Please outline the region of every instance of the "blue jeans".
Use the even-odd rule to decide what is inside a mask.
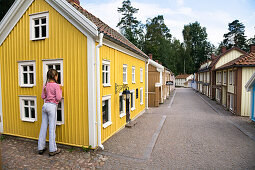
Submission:
[[[49,122],[49,152],[54,152],[58,149],[57,148],[55,140],[56,133],[55,135],[56,125],[57,105],[53,103],[45,103],[42,108],[42,121],[41,126],[38,143],[38,150],[43,150],[45,147],[46,143],[46,139],[48,124]]]

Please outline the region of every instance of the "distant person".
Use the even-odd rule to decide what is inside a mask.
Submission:
[[[54,69],[50,69],[47,73],[47,79],[46,83],[43,88],[41,96],[45,103],[44,104],[42,108],[42,121],[41,126],[38,143],[38,152],[41,156],[46,150],[46,138],[48,123],[49,125],[49,156],[53,156],[60,153],[61,151],[59,148],[58,150],[55,140],[56,133],[55,135],[56,126],[57,108],[58,104],[62,97],[62,92],[61,85],[57,84],[58,76],[58,72]]]

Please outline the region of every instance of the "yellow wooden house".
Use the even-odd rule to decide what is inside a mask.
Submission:
[[[40,96],[48,68],[55,68],[59,73],[59,83],[63,85],[63,98],[58,107],[57,118],[56,142],[76,146],[91,146],[95,148],[99,146],[115,133],[126,125],[127,121],[134,119],[145,111],[145,90],[146,76],[145,78],[147,56],[120,34],[80,6],[79,1],[75,0],[17,0],[0,23],[0,64],[1,70],[0,113],[0,132],[5,134],[34,139],[38,139],[41,122],[41,109],[43,105],[43,101]],[[130,95],[122,94],[123,90],[131,93]]]

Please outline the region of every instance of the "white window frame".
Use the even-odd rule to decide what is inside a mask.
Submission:
[[[143,88],[140,88],[140,105],[141,105],[145,104],[143,102]]]
[[[49,37],[49,13],[48,11],[46,12],[42,12],[29,15],[30,17],[30,40],[41,40],[45,39]],[[34,20],[39,19],[41,19],[42,18],[46,18],[46,24],[40,24],[41,20],[39,22],[39,38],[35,38],[35,27]],[[46,25],[46,37],[42,37],[41,33],[42,33],[41,27]]]
[[[22,87],[31,87],[36,86],[36,65],[35,61],[19,61],[18,64],[19,80],[19,86]],[[24,71],[23,70],[23,66],[33,66],[33,71],[29,71],[29,68],[27,72],[28,76],[27,78],[28,84],[24,84],[24,80],[23,82],[24,79],[23,75]],[[33,73],[34,83],[32,84],[30,84],[30,78],[29,74],[32,73]]]
[[[133,96],[132,98],[130,93],[130,96],[131,100],[130,99],[131,111],[133,111],[135,110],[135,101],[136,95],[135,94],[135,90],[132,90],[129,92],[133,94]],[[132,108],[131,102],[132,99],[133,101],[133,106]]]
[[[121,93],[119,93],[119,97],[122,96],[122,100],[123,104],[122,102],[123,111],[121,111],[119,117],[120,115],[120,119],[121,118],[125,116],[126,116],[126,112],[125,109],[126,111],[125,106],[126,106],[123,94]],[[120,106],[120,103],[119,104]]]
[[[63,77],[63,59],[51,59],[49,60],[43,60],[43,81],[45,85],[46,81],[46,78],[48,69],[48,65],[51,65],[60,64],[60,70],[61,76],[60,74],[61,78],[60,76],[61,80],[61,84],[62,86],[64,85],[63,82],[64,82],[63,79],[64,75]],[[62,98],[60,102],[61,102],[61,111],[62,121],[57,121],[57,123],[55,124],[60,125],[64,124],[64,99]]]
[[[102,74],[104,74],[108,73],[107,79],[108,77],[108,82],[104,82],[106,81],[106,76],[104,76],[105,81],[104,79],[103,81],[103,75],[102,78],[102,82],[104,87],[108,87],[111,86],[110,81],[111,83],[110,78],[110,61],[106,60],[103,60],[102,62],[102,66],[105,66],[103,65],[108,66],[108,71],[103,70],[103,67],[102,70]]]
[[[233,85],[233,70],[229,70],[229,85]]]
[[[234,98],[233,94],[229,94],[231,95],[228,97],[230,97],[229,104],[229,108],[232,112],[233,110],[234,106],[233,108],[234,104]]]
[[[128,73],[127,69],[127,65],[125,64],[123,64],[123,84],[128,84],[127,79],[127,71]],[[124,72],[124,68],[126,68],[126,72]],[[125,73],[125,77],[126,79],[124,81],[124,75]]]
[[[60,71],[61,75],[60,79],[61,77],[61,83],[62,87],[64,85],[63,82],[64,82],[63,79],[63,59],[55,59],[51,60],[43,60],[43,81],[45,85],[46,81],[46,80],[48,68],[47,66],[50,65],[60,64],[61,69]]]
[[[143,68],[140,68],[140,81],[142,84],[143,80]]]
[[[37,97],[35,96],[19,96],[20,110],[20,116],[22,121],[31,122],[33,122],[37,121]],[[35,118],[31,118],[30,115],[31,117],[30,109],[31,107],[29,107],[29,118],[25,117],[25,113],[24,108],[25,104],[24,103],[25,100],[34,101],[34,102]],[[28,105],[30,106],[30,104]]]
[[[132,66],[132,83],[136,83],[135,78],[135,66]]]
[[[103,128],[106,128],[112,124],[111,117],[111,95],[106,95],[108,96],[103,96],[102,99],[102,105],[103,107],[103,102],[107,100],[108,100],[108,112],[109,114],[108,117],[109,115],[108,120],[109,118],[108,122],[104,123],[103,124]],[[102,117],[102,122],[103,120],[103,109],[101,113]]]
[[[227,72],[225,71],[223,71],[223,84],[226,85],[227,81]]]

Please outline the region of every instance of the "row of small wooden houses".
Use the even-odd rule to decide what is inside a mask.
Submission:
[[[254,120],[254,113],[254,100],[251,94],[247,89],[254,90],[251,86],[255,85],[254,84],[251,78],[255,72],[255,45],[250,45],[250,52],[248,53],[236,47],[234,47],[228,50],[224,47],[223,47],[219,56],[212,55],[211,59],[202,64],[199,70],[196,74],[197,88],[198,91],[212,99],[215,99],[219,103],[236,115],[243,116],[251,116],[252,120]],[[248,81],[250,84],[248,85]]]
[[[150,106],[157,106],[161,103],[170,95],[170,91],[174,90],[174,86],[167,85],[166,82],[174,81],[174,76],[172,72],[150,58],[123,36],[86,10],[81,7],[79,0],[20,0],[15,2],[0,23],[0,104],[0,133],[34,139],[38,139],[41,122],[41,109],[43,105],[43,101],[40,96],[48,69],[53,68],[59,72],[59,82],[63,87],[63,98],[57,108],[57,118],[56,141],[59,143],[77,146],[103,147],[102,143],[126,125],[126,123],[142,114]]]

